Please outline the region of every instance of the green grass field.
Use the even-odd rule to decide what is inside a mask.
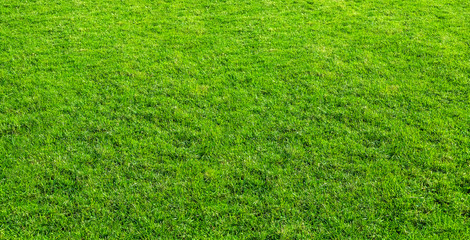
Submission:
[[[1,0],[0,5],[0,239],[365,239],[470,239],[470,0],[193,0]]]

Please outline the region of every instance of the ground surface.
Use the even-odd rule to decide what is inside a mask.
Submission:
[[[470,2],[466,0],[375,0],[371,1],[293,0],[184,0],[180,1],[110,0],[9,0],[0,2],[0,238],[160,238],[291,239],[328,238],[470,238]]]

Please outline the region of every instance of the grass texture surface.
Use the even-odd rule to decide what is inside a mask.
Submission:
[[[470,2],[466,0],[199,0],[1,0],[0,5],[0,239],[292,239],[470,239]]]

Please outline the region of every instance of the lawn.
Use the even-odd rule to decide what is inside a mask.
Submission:
[[[470,239],[470,1],[462,0],[152,0],[1,0],[0,5],[0,239],[366,239]]]

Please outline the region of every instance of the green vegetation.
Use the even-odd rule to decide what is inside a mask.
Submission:
[[[470,2],[466,0],[284,0],[126,0],[5,0],[0,3],[0,239],[56,239],[83,238],[136,239],[141,238],[208,239],[412,238],[470,238]]]

